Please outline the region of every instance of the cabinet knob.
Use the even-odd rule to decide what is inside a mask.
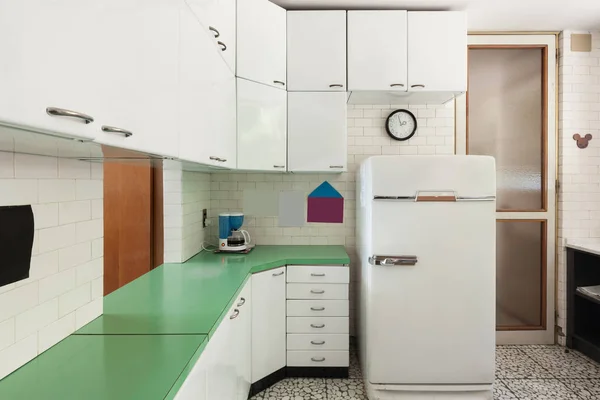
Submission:
[[[345,86],[342,84],[330,84],[329,87],[332,88],[342,88]]]
[[[321,362],[325,361],[325,357],[321,357],[317,358],[318,357],[312,357],[311,360],[315,362]]]
[[[411,88],[425,88],[425,85],[423,84],[414,84],[416,85],[411,85]]]
[[[230,317],[230,320],[232,320],[238,317],[240,313],[241,312],[237,309],[236,308]]]
[[[274,84],[278,84],[284,86],[285,86],[285,83],[282,81],[274,80],[273,82]]]
[[[223,42],[219,41],[217,42],[221,48],[222,51],[224,51],[228,48],[227,47]]]
[[[309,325],[313,328],[320,329],[325,327],[325,324],[318,324],[320,325],[314,324]]]
[[[217,38],[221,35],[220,34],[219,31],[215,28],[211,26],[209,26],[209,30],[213,32],[214,33],[214,37]]]
[[[83,113],[65,109],[54,107],[47,107],[46,110],[47,114],[51,116],[70,117],[82,120],[86,124],[94,122],[94,118],[88,115]]]
[[[124,129],[110,126],[103,125],[101,128],[102,131],[108,133],[120,134],[126,138],[132,136],[133,134],[132,132]]]
[[[406,86],[404,84],[394,83],[389,85],[391,86],[389,87],[402,87]]]

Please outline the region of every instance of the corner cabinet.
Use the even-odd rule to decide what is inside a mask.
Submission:
[[[252,327],[252,384],[264,378],[286,366],[286,267],[282,267],[252,275],[252,316],[253,320]]]
[[[346,92],[288,92],[288,171],[295,172],[341,172],[346,171],[347,165],[347,118]]]
[[[238,78],[237,83],[237,168],[244,170],[276,171],[285,172],[287,164],[286,156],[287,142],[287,94],[285,90]]]
[[[346,91],[346,11],[287,11],[287,67],[288,91]]]
[[[467,87],[467,21],[465,12],[440,12],[421,11],[417,12],[408,12],[408,92],[465,92]]]

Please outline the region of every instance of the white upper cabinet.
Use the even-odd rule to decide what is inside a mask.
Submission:
[[[286,82],[286,10],[266,0],[240,0],[237,4],[237,76],[243,78],[280,88],[285,88]]]
[[[346,170],[347,156],[347,126],[346,119],[347,113],[346,92],[288,92],[288,170],[294,172],[342,172]]]
[[[235,167],[236,139],[236,126],[235,77],[212,44],[209,36],[203,34],[203,28],[198,22],[197,18],[188,10],[184,8],[181,13],[180,24],[181,29],[179,58],[180,62],[179,106],[179,157],[183,160],[220,167]]]
[[[237,169],[286,172],[287,128],[287,91],[243,79],[237,78]]]
[[[235,73],[236,59],[236,0],[185,0],[189,7],[196,16],[200,24],[208,35],[212,38],[212,43],[217,49],[229,67],[230,70]]]
[[[286,366],[286,266],[252,275],[252,384]]]
[[[103,39],[95,50],[103,56],[97,58],[96,62],[102,73],[100,78],[101,86],[96,93],[98,102],[98,123],[95,142],[103,144],[171,157],[178,157],[177,100],[178,93],[179,35],[179,16],[181,3],[168,0],[108,0],[103,2],[102,10],[95,17],[100,25],[112,27],[103,31]]]
[[[100,55],[96,53],[95,47],[101,40],[102,34],[95,23],[96,15],[103,5],[98,2],[75,0],[21,0],[0,2],[0,30],[2,58],[0,71],[0,124],[27,128],[36,131],[86,140],[93,139],[98,131],[96,92],[100,87],[99,79],[103,73],[97,62]]]
[[[467,31],[466,12],[431,12],[421,11],[417,12],[408,12],[408,91],[465,92],[467,85]]]
[[[408,83],[407,76],[407,11],[389,11],[348,11],[348,90],[364,91],[369,90],[392,91],[406,91]]]
[[[346,91],[346,11],[287,11],[287,86],[289,91]]]

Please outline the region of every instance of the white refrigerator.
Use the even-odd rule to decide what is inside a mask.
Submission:
[[[360,167],[357,178],[357,246],[360,270],[358,297],[359,354],[369,400],[452,400],[492,399],[495,359],[495,267],[496,203],[495,160],[490,156],[376,156],[365,160]]]

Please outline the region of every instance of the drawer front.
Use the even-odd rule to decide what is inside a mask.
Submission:
[[[287,365],[294,367],[349,367],[349,351],[287,351]]]
[[[333,300],[337,299],[342,300],[348,300],[348,284],[321,284],[299,283],[287,283],[287,299],[328,299]]]
[[[300,283],[349,283],[349,267],[319,266],[287,266],[287,282]]]
[[[349,334],[349,317],[287,317],[287,333],[310,333],[325,334],[330,333]]]
[[[287,334],[287,350],[309,350],[313,351],[316,350],[320,351],[329,350],[349,350],[349,334]]]
[[[349,300],[287,300],[287,316],[292,317],[296,316],[305,317],[313,316],[318,317],[334,316],[335,317],[345,317],[349,316]]]

